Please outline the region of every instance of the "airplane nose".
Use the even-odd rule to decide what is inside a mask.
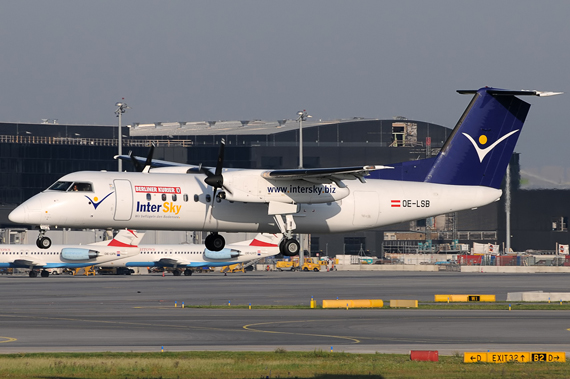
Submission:
[[[28,224],[28,223],[35,224],[39,224],[43,221],[41,219],[42,213],[42,209],[43,201],[36,195],[23,203],[11,212],[8,217],[10,221],[15,223]]]
[[[11,222],[18,223],[24,224],[28,222],[28,218],[29,212],[27,211],[27,207],[24,205],[20,205],[10,213],[8,217]]]

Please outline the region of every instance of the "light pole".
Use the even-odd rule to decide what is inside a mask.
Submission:
[[[307,111],[305,110],[297,112],[298,117],[297,120],[299,123],[299,168],[303,169],[303,148],[302,127],[302,123],[312,116],[308,115]]]
[[[307,111],[304,110],[297,112],[298,117],[297,120],[299,123],[299,168],[302,169],[303,167],[303,144],[302,125],[303,121],[308,120],[306,119],[313,116],[308,115]],[[305,243],[303,234],[299,234],[299,242],[300,246],[299,259],[299,269],[301,269],[304,263],[304,245]]]
[[[118,117],[119,118],[118,127],[119,128],[118,133],[118,156],[122,155],[122,127],[121,123],[122,119],[122,114],[126,112],[127,109],[130,109],[124,101],[120,102],[116,103],[117,108],[115,112],[117,118]],[[118,158],[118,171],[122,173],[122,160]]]

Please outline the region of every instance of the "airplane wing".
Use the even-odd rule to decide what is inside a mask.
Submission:
[[[197,166],[186,164],[161,160],[153,159],[152,158],[151,163],[152,167],[158,167],[156,168],[165,167],[186,167],[188,168],[197,167]],[[117,155],[113,158],[131,162],[132,161],[129,155]],[[146,162],[147,158],[137,156],[133,156],[133,158],[143,165],[143,167]]]
[[[337,183],[342,180],[352,180],[357,179],[364,183],[364,177],[369,175],[371,171],[386,169],[392,169],[393,167],[378,165],[371,165],[367,166],[360,166],[333,168],[299,169],[289,169],[266,171],[261,175],[266,179],[279,180],[304,180],[313,183],[329,183],[333,182]]]
[[[157,261],[155,261],[155,266],[162,267],[182,266],[186,265],[189,263],[184,263],[176,259],[168,258],[162,258]]]
[[[385,169],[391,169],[394,167],[379,165],[369,165],[365,166],[356,166],[350,167],[328,168],[302,169],[286,169],[265,171],[262,176],[267,179],[278,180],[303,180],[316,184],[329,183],[333,182],[338,183],[342,180],[352,180],[357,179],[365,183],[364,177],[369,175],[370,171]],[[202,173],[201,166],[185,164],[174,162],[152,159],[151,162],[151,171],[169,173]],[[131,161],[130,155],[117,155],[114,159],[118,159]],[[143,165],[146,163],[146,158],[135,156],[132,157]]]
[[[46,265],[45,262],[41,262],[23,258],[18,258],[13,261],[14,266],[19,266],[27,268],[32,267],[42,267]]]

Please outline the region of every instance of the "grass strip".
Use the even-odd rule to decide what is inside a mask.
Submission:
[[[153,353],[48,353],[0,355],[0,377],[19,378],[199,378],[335,378],[428,378],[455,377],[468,378],[487,378],[491,377],[512,378],[529,377],[567,378],[570,371],[570,363],[515,363],[497,364],[487,363],[465,364],[460,354],[439,357],[440,362],[411,362],[408,355],[384,354],[353,354],[316,350],[312,352],[288,352],[283,349],[278,349],[273,352],[175,352]]]

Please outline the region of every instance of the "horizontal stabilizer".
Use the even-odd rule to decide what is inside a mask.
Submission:
[[[506,90],[502,89],[492,88],[485,87],[486,92],[491,95],[498,96],[537,96],[542,97],[553,96],[563,94],[563,92],[554,92],[531,90]],[[476,94],[479,90],[458,90],[457,92],[461,94]]]

